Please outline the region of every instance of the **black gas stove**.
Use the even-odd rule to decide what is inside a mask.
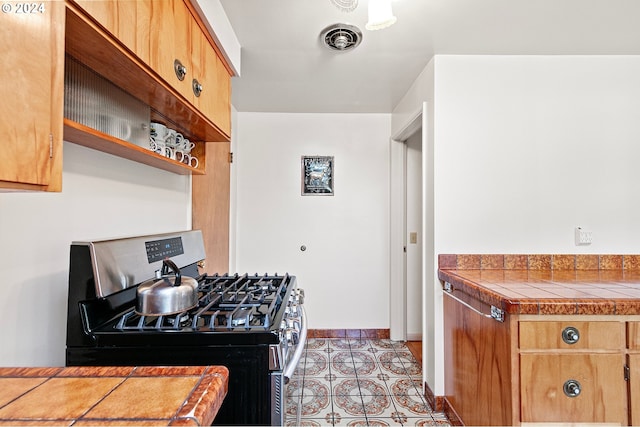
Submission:
[[[215,420],[214,424],[283,425],[285,410],[284,385],[292,374],[300,357],[306,337],[306,322],[303,306],[303,292],[297,288],[295,276],[272,274],[216,275],[199,274],[198,264],[205,258],[201,233],[197,231],[184,232],[101,241],[75,242],[71,245],[70,264],[66,362],[68,366],[91,365],[224,365],[230,370],[228,394]],[[136,312],[137,288],[143,282],[158,276],[163,260],[168,258],[179,265],[182,276],[193,277],[197,282],[198,301],[195,306],[177,313],[145,315]]]

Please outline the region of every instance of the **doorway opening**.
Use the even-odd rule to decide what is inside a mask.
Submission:
[[[427,191],[426,182],[426,102],[420,111],[416,112],[403,129],[392,137],[391,144],[391,262],[390,268],[391,276],[390,336],[392,340],[418,342],[410,346],[419,348],[414,353],[424,366],[426,357],[424,336],[426,315],[425,310],[425,286],[429,255],[432,256],[433,238],[427,229],[425,203]]]

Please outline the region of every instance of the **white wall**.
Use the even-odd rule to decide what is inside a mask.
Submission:
[[[290,114],[238,113],[238,124],[235,136],[237,145],[234,163],[237,175],[237,225],[236,259],[238,271],[291,273],[297,276],[300,287],[305,289],[309,327],[315,329],[332,329],[389,328],[389,154],[390,114]],[[301,155],[326,155],[335,157],[335,196],[301,196]],[[303,244],[308,248],[303,252],[299,249]]]
[[[640,233],[640,200],[637,196],[640,173],[637,163],[640,153],[640,56],[436,56],[429,65],[434,73],[426,72],[414,85],[394,115],[394,128],[402,125],[402,113],[421,100],[433,100],[434,188],[435,203],[434,234],[435,254],[450,253],[639,253],[640,247],[635,239]],[[427,349],[435,354],[435,364],[427,367],[426,378],[436,395],[443,395],[441,318],[441,298],[438,282],[434,276],[426,305],[433,304],[435,316],[428,316],[424,328],[436,332]],[[575,247],[573,233],[577,225],[594,232],[594,242],[591,246]],[[432,81],[434,91],[423,90]]]
[[[468,57],[442,56],[436,60],[436,121],[435,125],[438,223],[436,241],[440,252],[540,253],[638,253],[640,247],[636,238],[640,233],[638,186],[640,180],[640,57]],[[593,231],[594,243],[590,246],[575,247],[573,230],[577,225]],[[473,215],[469,211],[465,206],[473,206]]]
[[[0,283],[0,311],[3,321],[0,327],[0,366],[63,366],[65,354],[69,252],[71,241],[116,237],[191,229],[191,179],[187,176],[177,175],[69,143],[64,143],[63,189],[62,193],[0,193],[0,271],[3,277]]]

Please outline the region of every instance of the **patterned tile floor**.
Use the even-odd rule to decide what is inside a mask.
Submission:
[[[450,425],[444,413],[433,412],[422,395],[422,376],[421,367],[404,343],[387,340],[321,339],[308,339],[307,347],[295,373],[286,388],[287,404],[285,425],[290,426],[397,426]]]

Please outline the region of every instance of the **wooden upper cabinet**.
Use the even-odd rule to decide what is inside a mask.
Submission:
[[[150,57],[150,37],[151,3],[154,0],[117,0],[118,7],[117,11],[118,15],[118,24],[117,37],[121,42],[138,56],[144,63],[149,63]]]
[[[149,63],[150,53],[150,45],[149,36],[151,5],[152,0],[76,0],[76,3],[81,7],[109,32],[146,63]]]
[[[150,56],[149,65],[169,84],[188,100],[192,100],[192,91],[191,84],[193,73],[191,55],[191,38],[192,20],[191,15],[183,0],[168,0],[152,1],[150,11],[151,26],[150,35]],[[178,74],[183,73],[182,79]]]
[[[200,28],[194,20],[191,32],[192,40],[192,99],[193,105],[217,125],[225,134],[230,135],[230,76],[224,64],[217,54]],[[201,90],[198,97],[197,90]]]
[[[136,56],[181,96],[219,129],[223,136],[209,141],[228,140],[230,135],[230,72],[205,33],[195,10],[186,0],[74,0],[89,16]],[[195,95],[194,85],[202,90],[200,96]],[[175,69],[184,71],[184,77],[179,76]],[[168,121],[180,119],[168,116]]]
[[[0,88],[0,131],[3,137],[0,159],[0,189],[61,191],[62,177],[62,121],[64,69],[64,2],[27,3],[9,2],[5,4],[8,10],[3,7],[2,20],[0,27],[0,54],[4,65],[3,82]]]

